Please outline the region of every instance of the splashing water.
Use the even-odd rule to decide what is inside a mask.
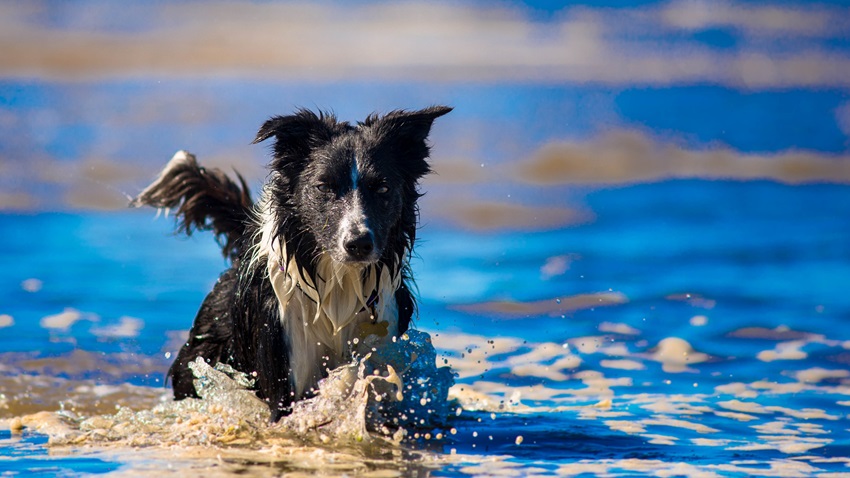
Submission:
[[[292,414],[281,420],[280,426],[303,436],[311,430],[318,431],[321,442],[338,441],[368,441],[377,436],[399,443],[411,430],[430,429],[444,425],[448,414],[447,392],[454,382],[449,367],[435,367],[436,353],[428,333],[412,330],[381,349],[375,349],[360,360],[332,371],[319,385],[319,393],[315,398],[299,402],[294,405]]]
[[[114,415],[97,415],[83,420],[71,413],[41,413],[23,418],[21,424],[48,435],[52,445],[111,444],[127,446],[249,446],[253,448],[294,442],[348,444],[379,442],[400,444],[408,437],[419,437],[418,431],[430,431],[445,424],[449,408],[447,397],[454,378],[448,367],[436,367],[436,354],[428,333],[412,330],[398,340],[349,364],[335,369],[321,382],[316,397],[295,403],[291,414],[276,424],[269,424],[269,408],[249,388],[253,383],[247,375],[221,363],[213,367],[199,359],[190,364],[198,393],[203,398],[163,403],[148,410],[134,411],[124,406]]]

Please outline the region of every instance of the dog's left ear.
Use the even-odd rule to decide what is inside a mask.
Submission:
[[[450,112],[453,108],[445,106],[433,106],[421,110],[413,111],[397,110],[389,113],[382,117],[370,116],[362,125],[374,128],[382,139],[392,147],[401,160],[407,164],[407,170],[417,179],[431,171],[426,162],[430,151],[426,141],[429,134],[434,120]]]
[[[428,135],[435,119],[448,113],[454,109],[452,107],[442,106],[433,106],[428,108],[416,111],[394,111],[377,120],[385,127],[400,139],[416,142],[424,142]]]

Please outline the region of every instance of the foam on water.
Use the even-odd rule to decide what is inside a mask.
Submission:
[[[80,445],[109,444],[127,446],[189,446],[204,445],[267,447],[282,443],[333,443],[337,445],[379,442],[396,445],[408,438],[419,438],[444,425],[449,409],[447,396],[454,379],[448,367],[435,367],[436,353],[427,333],[412,330],[384,349],[376,350],[350,364],[334,370],[322,381],[316,397],[296,403],[291,414],[276,424],[269,424],[269,407],[250,390],[251,378],[221,363],[213,367],[199,359],[190,364],[200,398],[162,403],[152,408],[136,411],[124,406],[115,414],[96,415],[83,419],[71,412],[57,413],[44,412],[23,417],[11,422],[10,428],[15,429],[25,426],[49,435],[51,445]]]

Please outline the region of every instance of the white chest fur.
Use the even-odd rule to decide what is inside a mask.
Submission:
[[[278,242],[267,249],[267,272],[279,303],[282,325],[289,348],[289,361],[296,399],[302,398],[305,393],[316,387],[324,372],[351,361],[353,353],[364,354],[383,340],[389,340],[398,333],[398,310],[394,294],[400,284],[400,273],[393,278],[385,266],[379,274],[375,265],[350,265],[338,263],[326,256],[321,257],[317,264],[318,285],[302,276],[296,262],[282,260],[286,253]],[[386,321],[386,328],[363,326],[373,323],[383,325]],[[378,300],[369,300],[374,292]]]

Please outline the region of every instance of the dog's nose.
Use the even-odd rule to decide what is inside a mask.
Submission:
[[[351,257],[356,260],[360,260],[364,259],[370,255],[374,248],[374,243],[371,232],[368,232],[350,240],[345,243],[345,248],[349,255]]]

